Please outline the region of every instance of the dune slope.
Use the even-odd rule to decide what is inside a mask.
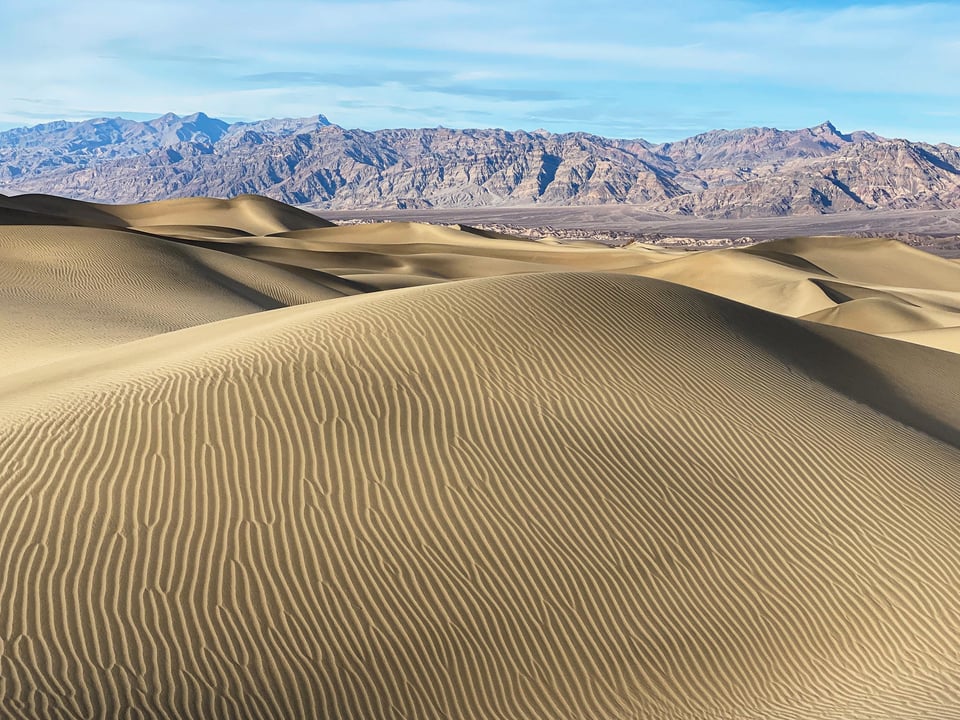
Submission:
[[[162,228],[169,226],[210,228],[231,231],[236,234],[256,235],[334,226],[333,224],[310,213],[262,196],[243,195],[227,200],[211,198],[186,198],[127,205],[114,205],[91,203],[61,197],[39,194],[12,196],[0,195],[0,224],[61,224],[71,226]]]
[[[959,428],[960,357],[875,337],[887,355],[877,366],[853,352],[863,336],[773,315],[659,280],[566,272],[473,280],[320,302],[233,318],[103,350],[99,353],[0,380],[0,572],[2,712],[13,717],[143,716],[148,717],[372,717],[943,718],[960,716],[960,453],[946,435],[937,440],[922,423]],[[912,391],[913,402],[929,404],[926,420],[845,389],[824,373],[842,361],[851,373],[874,374],[878,395],[902,390],[907,373],[939,372],[941,407]],[[795,349],[820,341],[815,358]]]
[[[4,341],[0,349],[0,372],[11,372],[78,353],[239,315],[358,293],[353,284],[338,277],[315,273],[309,280],[285,269],[149,235],[121,230],[43,225],[0,228],[0,300],[3,304],[0,326]]]
[[[0,718],[647,718],[689,720],[960,719],[960,266],[886,240],[804,238],[709,252],[528,241],[473,229],[400,223],[341,227],[265,198],[195,199],[131,206],[94,205],[47,196],[0,197],[0,667]]]

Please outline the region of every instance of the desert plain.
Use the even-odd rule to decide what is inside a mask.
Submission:
[[[715,250],[521,239],[473,228],[399,222],[338,226],[307,212],[256,196],[110,206],[39,195],[0,198],[0,716],[14,718],[514,718],[803,719],[960,717],[960,264],[886,238],[802,237]]]

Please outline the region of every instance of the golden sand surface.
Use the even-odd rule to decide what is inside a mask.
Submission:
[[[265,198],[175,200],[138,206],[93,205],[44,196],[0,198],[0,650],[0,718],[376,718],[941,719],[960,713],[960,265],[884,239],[808,238],[704,252],[532,242],[458,228],[401,223],[340,227]]]

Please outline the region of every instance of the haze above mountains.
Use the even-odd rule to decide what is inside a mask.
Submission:
[[[0,132],[0,193],[46,193],[105,202],[137,202],[189,196],[229,197],[252,192],[297,205],[326,209],[631,204],[649,211],[714,218],[759,217],[879,209],[939,209],[960,207],[960,148],[886,138],[867,132],[844,133],[828,122],[811,128],[785,131],[768,128],[712,131],[680,141],[655,145],[643,140],[610,139],[589,134],[435,128],[368,131],[342,129],[322,116],[229,124],[201,113],[181,117],[171,113],[146,122],[118,118],[52,123]]]

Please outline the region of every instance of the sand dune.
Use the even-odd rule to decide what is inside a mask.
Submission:
[[[0,294],[5,308],[0,320],[4,341],[0,349],[3,371],[13,371],[82,351],[87,351],[242,314],[348,295],[357,292],[341,279],[330,275],[327,281],[308,280],[280,268],[213,251],[127,231],[80,227],[23,226],[0,228]]]
[[[187,198],[132,205],[105,205],[46,195],[29,194],[12,197],[0,196],[0,221],[8,222],[8,218],[15,218],[18,224],[33,214],[38,219],[55,224],[84,225],[107,227],[205,226],[232,230],[236,233],[254,235],[332,226],[333,224],[309,213],[264,197],[247,195],[227,200],[204,198]]]
[[[8,717],[698,718],[960,718],[960,355],[921,345],[952,334],[955,266],[888,243],[815,239],[694,255],[639,246],[613,250],[484,237],[463,229],[414,226],[289,229],[258,236],[245,208],[235,220],[217,201],[192,201],[183,220],[168,208],[96,209],[144,229],[143,218],[162,218],[148,234],[114,226],[0,225],[6,331],[15,345],[0,381],[0,713]]]

